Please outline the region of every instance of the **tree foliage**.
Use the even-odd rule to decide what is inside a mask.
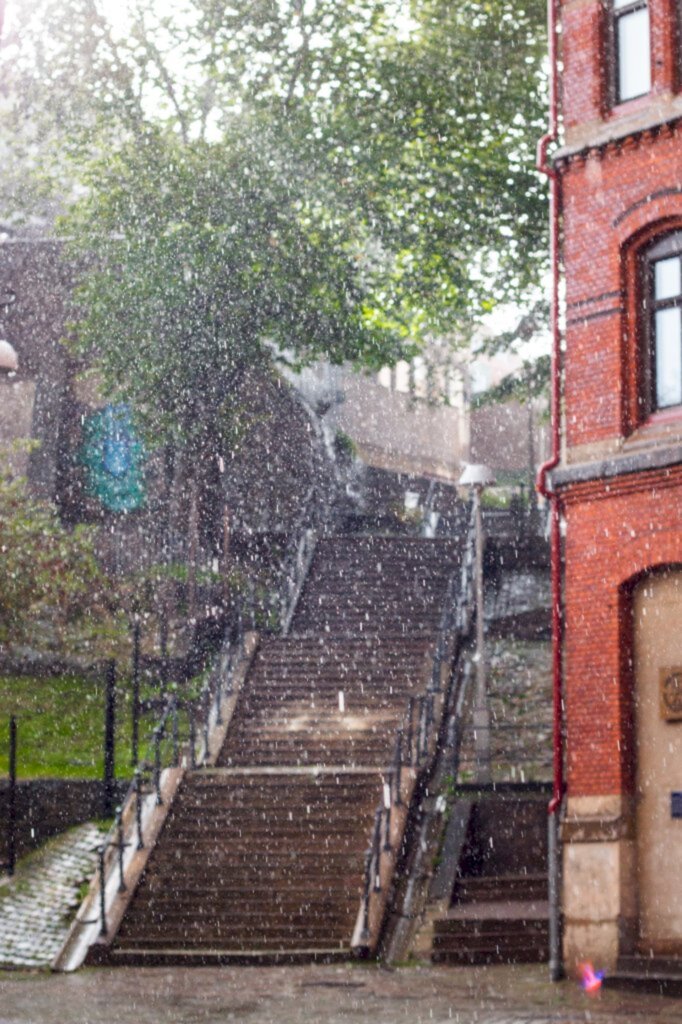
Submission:
[[[301,362],[322,355],[374,367],[407,355],[429,334],[456,335],[458,322],[472,320],[502,299],[519,299],[537,282],[545,251],[544,189],[533,168],[533,150],[543,119],[544,5],[537,0],[345,0],[180,0],[131,0],[128,19],[113,23],[102,0],[39,0],[18,15],[4,46],[5,86],[15,129],[22,128],[31,154],[58,150],[52,166],[62,193],[66,182],[77,182],[62,227],[76,254],[93,256],[79,294],[77,342],[83,352],[98,351],[109,386],[133,399],[143,414],[154,406],[158,431],[227,431],[239,367],[278,350]]]
[[[119,389],[137,408],[152,435],[200,442],[199,434],[208,431],[218,440],[229,432],[241,374],[274,351],[298,361],[324,356],[337,363],[352,359],[377,368],[402,353],[400,324],[390,321],[375,292],[382,276],[366,250],[364,226],[346,212],[332,208],[324,191],[292,154],[273,146],[269,134],[255,127],[238,140],[215,143],[195,142],[189,146],[171,134],[154,131],[90,165],[91,185],[64,221],[71,252],[86,259],[92,252],[97,256],[76,295],[83,314],[74,326],[76,344],[82,351],[100,353],[109,391]]]
[[[499,404],[514,400],[524,405],[536,399],[547,399],[548,387],[550,381],[551,359],[550,355],[542,355],[532,359],[523,360],[521,367],[513,372],[504,376],[499,383],[476,395],[473,403],[479,407],[495,404]]]
[[[0,549],[2,564],[0,575],[0,645],[37,643],[37,634],[48,621],[53,628],[53,636],[64,635],[66,625],[86,624],[89,632],[100,632],[103,625],[113,626],[104,599],[110,587],[95,557],[91,530],[82,525],[69,532],[60,522],[55,507],[31,496],[24,480],[12,472],[8,451],[0,451]]]
[[[523,359],[520,367],[513,372],[504,376],[498,383],[475,396],[475,405],[482,406],[504,403],[513,400],[525,404],[537,400],[548,401],[551,378],[551,356],[544,353],[539,355],[529,356]],[[491,337],[481,347],[480,352],[490,355],[516,350],[547,330],[549,323],[549,304],[542,298],[534,304],[513,329]]]

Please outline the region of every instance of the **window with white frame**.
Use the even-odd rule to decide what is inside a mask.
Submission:
[[[645,370],[645,387],[644,402],[650,412],[682,405],[682,231],[676,231],[658,240],[646,250],[644,264],[644,303],[648,313],[645,326],[647,342],[647,356]]]
[[[651,87],[651,67],[649,15],[648,0],[613,0],[613,32],[615,56],[615,102],[620,103],[648,93]]]

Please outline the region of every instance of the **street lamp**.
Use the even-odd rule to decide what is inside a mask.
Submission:
[[[476,604],[476,686],[473,716],[476,770],[476,780],[482,783],[491,782],[490,715],[488,703],[484,638],[484,613],[483,568],[484,538],[481,505],[481,498],[484,488],[495,484],[495,478],[492,472],[487,466],[480,464],[468,464],[460,477],[459,484],[471,488],[475,520],[475,537],[476,541],[475,564]]]

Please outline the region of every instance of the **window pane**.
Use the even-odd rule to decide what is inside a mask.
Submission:
[[[680,257],[673,257],[671,258],[662,260],[655,262],[655,299],[664,299],[679,296],[681,289]]]
[[[655,318],[656,346],[656,408],[682,404],[682,310],[678,307],[658,311]]]
[[[617,20],[618,55],[618,97],[621,101],[641,95],[650,90],[650,59],[649,16],[648,7],[620,16]]]

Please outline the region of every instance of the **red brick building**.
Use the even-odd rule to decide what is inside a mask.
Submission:
[[[566,793],[562,818],[564,946],[567,966],[587,958],[608,969],[630,954],[682,956],[682,516],[682,24],[678,0],[557,0],[552,40],[559,74],[557,100],[562,133],[548,173],[553,177],[555,256],[565,287],[557,313],[556,380],[557,446],[549,480],[555,503],[555,551],[564,568],[556,581],[564,620],[556,623],[561,660],[563,757],[557,760],[557,792]],[[553,129],[540,150],[541,159],[552,141]]]

